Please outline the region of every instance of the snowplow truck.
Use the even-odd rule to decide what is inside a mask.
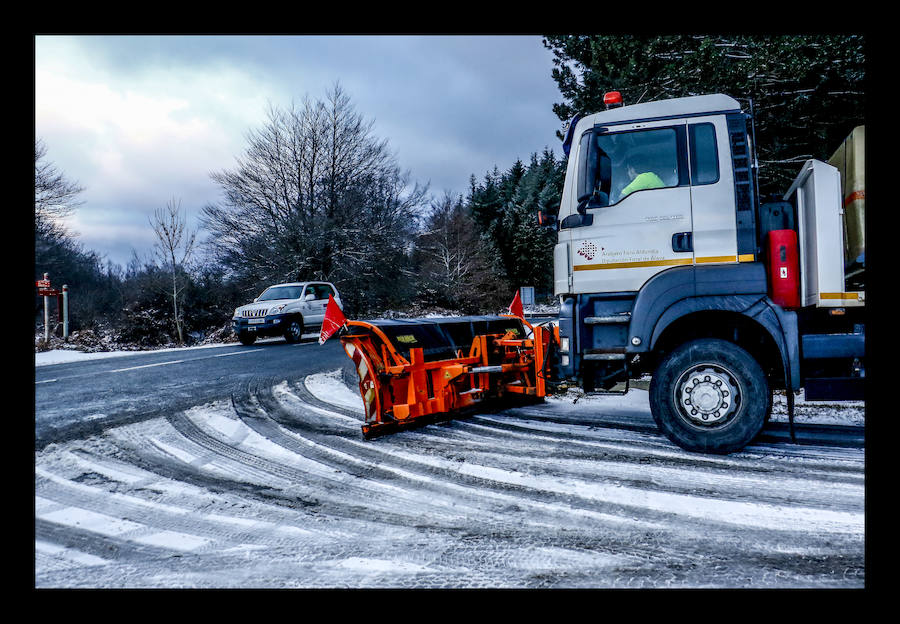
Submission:
[[[721,454],[739,451],[757,436],[771,415],[774,391],[785,392],[791,435],[794,439],[794,395],[802,389],[806,400],[864,400],[865,349],[864,127],[855,128],[829,161],[807,160],[785,194],[760,201],[752,116],[733,98],[719,94],[671,99],[625,106],[618,92],[605,95],[606,110],[571,120],[563,145],[568,161],[559,213],[537,215],[542,224],[556,228],[559,237],[553,253],[554,291],[561,304],[557,323],[536,327],[515,316],[420,320],[349,322],[341,337],[360,374],[360,389],[367,411],[365,433],[419,417],[456,413],[481,401],[523,396],[539,399],[550,391],[580,386],[586,392],[608,392],[649,373],[649,402],[656,425],[672,442],[689,451]]]

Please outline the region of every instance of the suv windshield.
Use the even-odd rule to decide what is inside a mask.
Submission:
[[[258,297],[258,301],[267,301],[281,299],[299,299],[303,290],[303,285],[300,286],[281,286],[268,288]]]

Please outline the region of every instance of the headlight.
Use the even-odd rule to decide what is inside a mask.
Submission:
[[[240,317],[240,313],[239,308],[234,309],[233,318],[237,318]]]
[[[267,315],[277,314],[278,313],[285,308],[287,304],[281,304],[273,307],[268,310]]]

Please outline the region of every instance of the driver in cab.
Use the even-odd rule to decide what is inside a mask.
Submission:
[[[628,177],[631,181],[621,192],[620,199],[624,198],[635,191],[658,188],[662,188],[666,186],[662,179],[644,163],[637,161],[628,161],[627,168]]]

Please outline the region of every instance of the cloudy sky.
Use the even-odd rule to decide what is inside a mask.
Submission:
[[[47,159],[86,189],[69,226],[85,247],[125,266],[135,249],[143,258],[155,240],[147,220],[154,209],[177,197],[194,223],[203,205],[220,200],[220,191],[208,174],[232,168],[246,147],[246,131],[262,126],[268,104],[283,108],[306,97],[319,100],[338,81],[363,117],[374,121],[374,135],[388,139],[402,167],[409,170],[414,181],[429,182],[433,195],[466,191],[470,174],[480,178],[496,165],[502,170],[548,147],[561,156],[555,133],[562,126],[550,107],[561,98],[551,75],[552,56],[537,36],[258,36],[236,37],[198,36],[39,36],[35,38],[35,135],[47,144]]]

